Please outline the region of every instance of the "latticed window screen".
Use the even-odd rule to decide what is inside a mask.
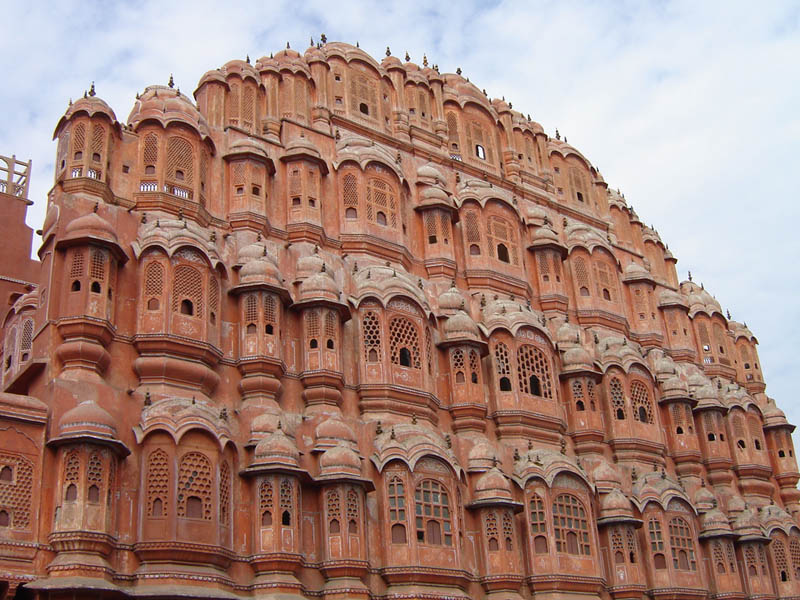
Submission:
[[[509,349],[503,342],[499,342],[495,345],[494,352],[496,373],[500,378],[511,374],[509,358]]]
[[[154,133],[150,133],[145,136],[142,157],[144,164],[154,166],[158,160],[158,136]]]
[[[280,507],[283,514],[289,513],[289,524],[293,524],[292,516],[294,505],[294,491],[292,483],[287,479],[282,479],[280,486]]]
[[[490,512],[485,515],[485,533],[487,541],[487,546],[490,551],[496,551],[499,549],[498,538],[498,526],[496,513]]]
[[[358,534],[359,508],[359,501],[358,494],[353,489],[347,490],[346,499],[346,515],[348,523],[348,528],[350,534]]]
[[[170,477],[169,460],[166,452],[160,449],[156,449],[148,456],[147,477],[146,483],[147,503],[146,508],[148,517],[161,517],[166,515],[168,505],[169,483]]]
[[[331,340],[335,343],[337,339],[338,325],[338,320],[337,316],[335,312],[331,310],[326,312],[325,321],[325,336],[327,340]]]
[[[544,353],[533,345],[521,345],[517,351],[517,367],[519,386],[521,393],[540,396],[549,400],[553,400],[549,361]]]
[[[201,518],[205,520],[212,520],[212,488],[213,478],[210,460],[203,454],[199,452],[188,452],[181,458],[178,477],[177,513],[179,517],[186,517]],[[191,514],[189,509],[193,498],[201,501],[201,514]]]
[[[245,299],[245,325],[256,324],[258,320],[258,302],[256,294],[248,294]]]
[[[755,447],[756,441],[763,450],[764,444],[762,439],[763,431],[761,420],[754,410],[750,409],[747,419],[749,432]]]
[[[328,529],[329,533],[340,533],[341,517],[341,497],[338,490],[329,490],[326,494],[326,507],[328,523]]]
[[[231,516],[231,470],[228,461],[223,461],[220,467],[219,496],[219,520],[221,525],[226,526],[230,524]]]
[[[7,467],[11,469],[14,474],[12,480],[0,482],[0,505],[9,512],[11,529],[26,530],[31,528],[31,502],[33,487],[33,464],[22,456],[0,452],[0,468]]]
[[[32,346],[32,342],[33,334],[34,324],[32,319],[26,319],[23,324],[21,336],[20,341],[20,351],[23,352],[30,350]]]
[[[744,424],[744,419],[739,410],[732,413],[732,421],[734,436],[739,440],[743,440],[746,436]]]
[[[721,354],[725,354],[727,346],[726,335],[722,327],[719,323],[714,323],[713,328],[714,335],[715,341],[718,346],[717,350],[719,350]]]
[[[587,556],[591,555],[588,520],[583,504],[576,497],[569,494],[559,494],[553,504],[554,535],[557,552],[583,555]]]
[[[145,295],[147,298],[154,297],[160,297],[163,292],[164,278],[164,269],[161,263],[157,262],[150,262],[145,269],[145,283],[144,287],[145,291]]]
[[[377,117],[376,86],[375,82],[364,75],[353,73],[350,80],[350,103],[351,111],[356,114],[363,117]],[[365,104],[367,108],[367,113],[361,112],[360,104]]]
[[[464,226],[465,236],[468,244],[472,245],[473,243],[478,249],[479,254],[480,252],[481,240],[481,236],[479,224],[479,217],[477,211],[469,210],[464,213]]]
[[[243,90],[242,99],[242,107],[241,111],[242,123],[243,129],[252,130],[253,125],[255,118],[255,91],[250,85],[245,85]]]
[[[201,316],[203,313],[203,300],[202,277],[201,273],[194,267],[186,265],[180,265],[175,268],[174,275],[173,312],[179,312],[182,301],[187,299],[192,302],[194,309],[193,316]]]
[[[588,291],[590,287],[588,272],[584,258],[578,257],[574,261],[575,273],[576,281],[579,287],[584,288]]]
[[[379,318],[376,313],[369,311],[364,314],[363,323],[363,333],[365,360],[368,362],[375,362],[380,361],[382,356],[381,345],[381,331]]]
[[[70,278],[79,278],[83,276],[85,272],[85,263],[84,254],[81,249],[77,249],[73,251],[71,264],[70,269]]]
[[[620,528],[614,528],[611,533],[611,550],[614,555],[614,559],[615,563],[624,563],[624,543],[622,534]]]
[[[343,204],[346,210],[352,208],[356,210],[356,217],[359,206],[359,196],[358,183],[355,175],[351,173],[346,173],[343,178],[342,189]]]
[[[268,479],[261,482],[259,489],[259,506],[261,517],[261,526],[271,526],[273,521],[274,502],[273,497],[273,488],[272,484]]]
[[[87,490],[93,485],[97,487],[97,493],[102,490],[103,482],[103,464],[101,455],[97,452],[92,452],[89,458],[87,465],[86,479],[87,481]],[[99,494],[97,497],[89,499],[95,502],[99,501]]]
[[[470,361],[470,370],[471,382],[477,384],[480,380],[480,361],[477,351],[471,350],[469,355]]]
[[[294,90],[295,112],[297,116],[300,120],[304,120],[306,112],[306,103],[307,99],[306,84],[305,80],[298,76],[294,80]]]
[[[450,145],[450,149],[458,150],[460,141],[459,139],[458,122],[456,114],[453,112],[448,112],[446,118],[448,133],[448,141]]]
[[[239,125],[240,105],[240,84],[232,83],[228,94],[226,107],[227,109],[228,120],[231,125]]]
[[[464,383],[466,379],[464,372],[465,366],[464,353],[462,349],[456,348],[451,351],[451,368],[455,378],[455,383]]]
[[[310,311],[307,311],[305,315],[306,331],[307,340],[318,339],[320,335],[320,324],[319,313],[315,309]]]
[[[578,379],[574,379],[571,385],[572,395],[572,399],[577,402],[577,401],[581,401],[584,399],[583,386],[582,381]]]
[[[367,199],[367,217],[369,221],[388,226],[392,228],[397,228],[398,224],[397,207],[397,195],[393,187],[387,182],[381,179],[375,177],[368,179],[366,201]]]
[[[391,362],[396,365],[401,365],[401,354],[403,349],[407,350],[410,354],[410,365],[405,365],[415,369],[421,369],[421,364],[420,347],[418,333],[416,326],[408,319],[404,317],[394,317],[389,324]]]
[[[485,152],[485,160],[489,163],[493,163],[493,157],[491,145],[491,137],[484,129],[483,125],[479,122],[474,120],[466,123],[465,127],[467,135],[469,148],[468,155],[471,159],[478,159],[475,146],[479,145],[483,147]]]
[[[709,335],[708,330],[705,323],[700,323],[698,326],[699,337],[704,350],[704,351],[709,352],[710,350],[710,339]]]
[[[800,539],[798,539],[797,535],[791,535],[789,542],[789,547],[792,566],[796,579],[800,579],[799,574],[800,576]]]
[[[508,511],[504,511],[502,515],[503,537],[506,551],[513,551],[514,530],[513,519]]]
[[[790,572],[789,572],[785,547],[783,541],[778,539],[773,539],[770,545],[774,559],[776,568],[778,572],[778,580],[786,581],[791,580]]]
[[[686,521],[680,517],[674,517],[669,521],[670,544],[672,555],[674,568],[678,570],[687,570],[696,571],[696,565],[692,532]]]
[[[594,262],[598,296],[604,297],[603,290],[608,290],[609,300],[612,301],[616,301],[616,275],[613,268],[608,264],[604,262]]]
[[[417,538],[420,542],[433,545],[443,545],[452,546],[452,530],[449,500],[447,490],[437,481],[428,479],[420,482],[415,491],[415,510]]]
[[[626,527],[626,543],[628,554],[629,561],[634,564],[637,560],[638,552],[638,544],[637,540],[636,535],[632,527]]]
[[[664,544],[661,525],[660,521],[655,518],[651,518],[648,522],[648,532],[650,543],[652,553],[662,553],[664,550]]]
[[[725,553],[728,564],[729,571],[732,573],[736,573],[736,561],[734,549],[732,541],[728,539],[724,539],[722,543],[725,549]]]
[[[175,181],[183,182],[187,184],[191,184],[193,180],[194,161],[191,143],[184,138],[173,136],[168,139],[166,151],[167,157],[167,177]],[[183,178],[180,177],[179,171],[183,173]]]
[[[712,543],[712,559],[714,567],[717,573],[721,574],[725,574],[727,570],[725,563],[725,558],[723,549],[721,543],[717,540]]]
[[[586,183],[584,175],[578,167],[570,167],[569,171],[570,183],[576,199],[578,199],[577,193],[582,193],[582,201],[587,202],[589,201]]]
[[[271,294],[266,294],[264,297],[264,319],[266,324],[277,324],[277,310],[276,305],[275,296]]]
[[[210,318],[215,317],[218,312],[219,308],[219,284],[216,279],[212,276],[209,282],[209,306]]]
[[[76,152],[83,152],[85,148],[86,136],[86,127],[83,123],[79,123],[74,130],[72,152],[74,158]]]
[[[105,269],[106,255],[104,250],[99,248],[91,248],[90,253],[90,277],[95,280],[100,281],[104,281],[105,277]]]
[[[744,547],[744,559],[746,571],[749,576],[758,576],[758,565],[757,560],[756,553],[752,545],[749,544]]]
[[[102,157],[105,135],[105,130],[103,126],[99,124],[95,123],[92,128],[92,135],[91,152],[94,154],[100,154]]]
[[[618,378],[614,377],[609,382],[609,388],[614,416],[618,419],[624,419],[626,410],[623,387],[621,382]]]
[[[80,461],[78,453],[76,450],[72,450],[65,456],[64,467],[64,476],[63,478],[65,483],[78,485],[80,474]]]
[[[633,381],[630,386],[631,394],[631,400],[634,419],[644,423],[650,424],[654,424],[653,409],[649,393],[646,386],[642,383],[638,381]]]
[[[487,234],[492,256],[497,259],[505,262],[501,254],[500,245],[505,246],[508,254],[508,262],[516,266],[519,265],[519,254],[516,239],[515,228],[513,224],[507,220],[496,216],[493,216],[488,219],[487,228]]]

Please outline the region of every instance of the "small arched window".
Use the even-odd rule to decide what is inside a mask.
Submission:
[[[588,517],[581,501],[576,497],[570,494],[559,494],[553,504],[553,512],[554,534],[557,552],[587,556],[591,555]]]
[[[415,491],[415,516],[417,535],[417,540],[421,543],[431,545],[441,545],[452,546],[451,512],[448,493],[445,487],[437,481],[426,479],[419,483]]]
[[[692,532],[687,522],[682,517],[674,517],[669,521],[670,546],[672,551],[673,567],[677,570],[692,571],[696,571],[696,565]]]
[[[390,478],[388,488],[389,521],[392,523],[391,530],[392,543],[401,544],[407,543],[406,528],[406,504],[405,487],[401,478],[395,475]]]
[[[191,301],[187,299],[181,300],[180,309],[180,313],[185,315],[192,316],[194,313],[194,307]]]
[[[482,160],[486,160],[486,152],[485,147],[479,144],[475,144],[475,153],[476,157]]]
[[[505,244],[500,243],[497,247],[497,253],[498,259],[502,262],[506,263],[510,263],[509,251]]]

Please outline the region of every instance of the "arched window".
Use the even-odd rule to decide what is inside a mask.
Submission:
[[[231,469],[227,459],[220,464],[219,479],[219,521],[221,525],[226,526],[230,525],[231,513]]]
[[[502,515],[503,538],[505,550],[509,552],[513,551],[514,526],[512,517],[509,511],[505,510]]]
[[[472,384],[479,384],[480,364],[480,360],[478,354],[475,350],[471,350],[469,355],[470,361],[469,368],[470,366],[470,379]]]
[[[415,513],[417,537],[418,542],[430,545],[441,545],[452,546],[452,534],[450,508],[448,494],[445,488],[438,481],[427,479],[419,483],[415,491]]]
[[[173,136],[168,139],[166,148],[167,164],[166,177],[174,181],[191,185],[193,181],[193,171],[194,167],[193,156],[193,151],[191,143],[184,138]]]
[[[519,389],[522,393],[542,397],[549,400],[553,400],[549,361],[544,353],[538,348],[532,345],[521,345],[517,351],[517,366]]]
[[[791,580],[791,578],[787,562],[785,546],[782,540],[778,539],[773,539],[770,545],[773,555],[778,577],[781,582],[786,582]]]
[[[619,420],[625,420],[625,415],[626,411],[624,394],[621,381],[618,378],[614,377],[609,381],[609,390],[612,406],[612,410],[616,419]]]
[[[319,313],[315,310],[310,310],[305,313],[306,335],[308,346],[312,349],[318,348],[318,339],[321,335]]]
[[[482,244],[478,212],[474,210],[469,210],[464,212],[464,216],[463,229],[466,241],[469,246],[469,254],[475,256],[481,254],[481,244]]]
[[[417,329],[411,321],[404,317],[395,317],[389,322],[390,344],[390,350],[391,362],[396,365],[417,369],[421,369],[421,364],[419,342]]]
[[[4,465],[0,470],[0,482],[5,483],[11,483],[13,480],[13,472],[10,466]]]
[[[351,489],[347,491],[346,500],[346,514],[348,525],[348,533],[352,535],[358,535],[359,507],[359,500],[358,495],[355,490]]]
[[[293,526],[293,516],[295,503],[294,498],[294,491],[292,483],[287,479],[283,479],[280,484],[280,496],[281,524],[284,526]]]
[[[611,550],[613,554],[615,564],[623,564],[625,561],[624,545],[622,533],[619,528],[616,528],[611,531]]]
[[[511,391],[512,389],[510,375],[511,375],[509,359],[509,351],[507,346],[503,342],[499,342],[495,345],[494,352],[496,375],[497,373],[500,391]]]
[[[449,148],[454,151],[458,151],[460,142],[459,137],[458,124],[457,115],[453,112],[448,112],[446,118],[448,133]]]
[[[340,494],[338,490],[329,490],[326,495],[326,504],[328,527],[329,534],[339,534],[341,530],[340,525],[341,519],[340,498]]]
[[[791,556],[792,567],[796,580],[800,580],[800,540],[796,534],[793,534],[790,538],[789,542],[790,558]]]
[[[100,502],[101,493],[101,489],[103,485],[103,468],[102,459],[99,453],[93,452],[89,458],[86,474],[87,486],[87,501],[96,504]]]
[[[346,173],[342,180],[342,192],[343,204],[345,208],[345,217],[348,219],[356,219],[358,215],[359,203],[359,199],[358,182],[354,173]]]
[[[508,220],[497,216],[490,216],[487,222],[487,235],[490,247],[495,258],[502,262],[515,265],[519,265],[519,259],[516,241],[517,238],[514,224]]]
[[[455,383],[460,384],[466,382],[465,374],[464,353],[462,349],[456,348],[451,351],[451,369],[454,374]]]
[[[213,480],[211,462],[205,455],[199,452],[188,452],[182,456],[179,467],[178,482],[178,492],[177,513],[178,517],[200,519],[208,521],[212,520],[212,484]]]
[[[159,262],[153,261],[148,264],[145,269],[145,276],[144,291],[146,302],[147,310],[158,310],[160,306],[160,300],[163,293],[164,279],[164,266]]]
[[[380,322],[376,313],[369,311],[364,314],[363,323],[363,338],[365,357],[366,362],[379,362],[382,356],[381,349],[381,337]]]
[[[574,260],[574,264],[575,280],[579,287],[579,295],[588,297],[590,294],[589,288],[590,288],[589,278],[585,260],[581,257],[576,257]]]
[[[273,487],[271,482],[267,480],[261,482],[259,489],[259,506],[261,517],[261,527],[271,527],[273,523],[273,513],[274,509],[273,500]]]
[[[64,467],[64,474],[63,478],[65,485],[65,500],[70,502],[78,499],[78,487],[80,475],[80,459],[77,450],[72,450],[65,456]]]
[[[605,262],[594,261],[597,288],[597,292],[607,301],[615,301],[616,297],[616,280],[617,276],[613,267]]]
[[[276,297],[272,294],[265,294],[264,299],[264,310],[265,332],[268,335],[274,335],[275,327],[277,326],[278,318],[278,310],[276,301]]]
[[[174,275],[173,304],[173,311],[192,316],[202,316],[203,312],[203,290],[202,275],[196,268],[186,265],[180,265],[175,268]]]
[[[485,532],[487,543],[487,547],[490,552],[499,551],[497,515],[493,512],[486,513],[485,522]]]
[[[712,562],[717,573],[720,574],[726,574],[727,570],[726,568],[724,555],[723,550],[721,543],[717,540],[715,540],[712,545]]]
[[[588,519],[582,503],[578,498],[569,494],[559,494],[553,504],[553,512],[554,534],[557,552],[588,556],[591,555]]]
[[[651,518],[648,522],[648,532],[650,543],[651,551],[653,558],[655,569],[666,569],[667,567],[664,551],[665,550],[660,520],[656,518]]]
[[[160,449],[155,449],[148,457],[146,488],[147,500],[146,509],[148,517],[159,518],[166,516],[167,505],[169,490],[170,471],[168,458],[166,452]]]
[[[630,386],[631,394],[631,401],[633,410],[634,418],[642,423],[653,424],[654,420],[653,415],[653,408],[649,393],[646,386],[639,381],[633,381]]]
[[[366,208],[368,220],[383,225],[389,226],[394,229],[397,228],[397,215],[398,209],[397,194],[392,185],[385,180],[373,177],[368,180],[367,187],[367,203]]]
[[[673,567],[678,570],[691,571],[696,571],[696,565],[692,532],[687,522],[682,517],[674,517],[669,521],[670,545],[672,553]]]
[[[534,552],[537,554],[546,554],[548,550],[546,518],[544,503],[541,497],[534,493],[531,497],[529,504],[529,509],[531,532],[534,544]]]
[[[392,476],[389,481],[388,492],[389,520],[391,524],[391,531],[392,543],[403,544],[407,543],[406,528],[406,500],[404,483],[399,476]]]

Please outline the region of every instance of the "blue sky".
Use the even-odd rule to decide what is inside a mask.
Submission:
[[[444,72],[463,68],[463,74],[494,97],[503,96],[554,134],[556,127],[598,167],[611,187],[619,187],[645,223],[654,225],[677,258],[682,280],[689,269],[738,321],[746,321],[760,341],[759,352],[769,389],[792,422],[800,423],[800,404],[795,397],[800,315],[798,156],[800,145],[800,3],[775,0],[759,3],[737,1],[583,2],[577,1],[416,3],[407,1],[370,3],[326,2],[120,2],[6,3],[0,25],[0,55],[12,58],[4,63],[4,83],[0,88],[0,152],[34,160],[29,225],[39,228],[51,179],[55,146],[50,136],[69,99],[78,97],[95,81],[98,94],[111,104],[121,122],[127,119],[136,92],[153,83],[166,84],[171,72],[182,91],[191,93],[201,75],[233,58],[257,57],[290,45],[302,52],[312,36],[355,43],[380,59],[388,45],[401,58],[407,50],[416,63],[424,54]]]

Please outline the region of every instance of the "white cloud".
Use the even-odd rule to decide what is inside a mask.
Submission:
[[[99,93],[125,121],[136,91],[152,83],[165,83],[171,72],[184,91],[191,92],[202,74],[232,58],[257,57],[284,47],[287,40],[301,51],[324,30],[329,39],[356,42],[379,59],[387,45],[400,57],[408,50],[418,63],[424,53],[445,72],[460,66],[472,81],[495,97],[503,95],[553,133],[557,127],[599,167],[612,187],[620,187],[645,221],[654,224],[680,261],[679,273],[691,270],[737,319],[747,321],[761,342],[760,355],[771,393],[794,422],[800,422],[800,405],[794,402],[795,340],[799,339],[800,309],[797,302],[800,248],[796,158],[800,153],[800,92],[796,57],[800,55],[800,9],[795,2],[624,2],[545,2],[453,3],[446,7],[405,2],[355,3],[306,2],[242,3],[182,2],[15,4],[6,6],[0,30],[0,52],[15,59],[5,64],[5,84],[0,89],[0,151],[34,159],[32,226],[41,223],[55,149],[49,138],[70,97],[77,97],[95,80]]]

